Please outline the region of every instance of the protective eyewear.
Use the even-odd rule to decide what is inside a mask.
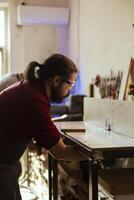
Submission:
[[[72,81],[63,79],[61,80],[68,84],[71,85],[72,88],[75,84],[75,81]]]

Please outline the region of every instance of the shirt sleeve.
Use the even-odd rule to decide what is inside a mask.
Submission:
[[[43,147],[47,149],[49,149],[55,145],[59,140],[61,136],[60,132],[59,131],[54,124],[51,119],[50,106],[49,102],[47,101],[37,100],[37,98],[35,103],[34,101],[34,106],[32,107],[31,118],[31,123],[27,126],[29,126],[29,131],[30,137],[31,137],[35,140],[37,145]]]

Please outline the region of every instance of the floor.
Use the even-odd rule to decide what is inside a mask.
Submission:
[[[40,183],[35,184],[37,185],[33,184],[29,184],[31,185],[29,186],[26,184],[20,187],[21,194],[22,196],[22,200],[47,200],[49,199],[48,194],[48,189],[47,185],[40,185]]]
[[[48,170],[46,165],[47,161],[45,156],[39,155],[35,152],[26,151],[24,156],[22,157],[21,161],[22,169],[22,173],[19,179],[20,191],[22,196],[22,200],[47,200],[49,199],[48,194]]]
[[[49,200],[48,191],[48,168],[47,163],[48,163],[47,159],[47,155],[44,156],[44,154],[38,155],[37,152],[32,152],[28,151],[30,152],[26,152],[21,161],[22,169],[22,173],[19,179],[20,190],[22,196],[22,200]],[[88,198],[86,194],[81,190],[76,181],[69,176],[63,169],[62,167],[59,167],[59,194],[59,199],[57,200],[80,200],[82,199],[87,200]]]

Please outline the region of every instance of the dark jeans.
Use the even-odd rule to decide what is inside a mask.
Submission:
[[[19,162],[16,164],[11,166],[9,165],[1,164],[0,162],[0,200],[22,200],[20,193],[18,182],[18,179],[20,175],[21,171],[21,166]]]

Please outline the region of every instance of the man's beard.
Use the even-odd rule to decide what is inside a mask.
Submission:
[[[70,92],[68,92],[65,96],[61,96],[60,92],[58,91],[60,91],[59,87],[55,88],[52,88],[52,92],[51,101],[57,103],[61,103],[64,99],[65,98],[69,96],[70,94]]]

